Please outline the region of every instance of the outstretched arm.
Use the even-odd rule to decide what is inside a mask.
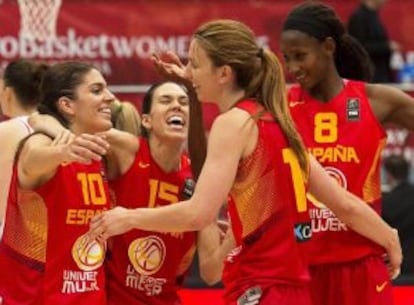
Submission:
[[[28,117],[28,122],[35,132],[38,132],[43,133],[48,135],[52,138],[54,138],[63,131],[67,130],[57,119],[50,115],[44,114],[40,114],[37,112],[35,112]]]
[[[127,171],[131,165],[134,159],[136,151],[139,149],[139,142],[136,136],[129,133],[112,128],[108,131],[101,133],[100,136],[111,145],[107,155],[108,159],[108,179],[114,179]],[[53,138],[58,137],[70,137],[72,133],[63,126],[52,116],[35,113],[29,117],[29,123],[35,131],[41,132],[46,134]]]
[[[40,185],[49,180],[55,173],[59,165],[63,163],[78,162],[87,164],[94,160],[101,160],[101,155],[104,155],[109,145],[102,137],[88,134],[81,134],[68,143],[59,145],[55,145],[52,139],[45,135],[41,134],[37,134],[30,137],[23,145],[18,164],[18,171],[19,181],[22,188],[31,189]]]
[[[121,234],[135,228],[151,231],[171,232],[192,231],[198,231],[213,222],[222,204],[226,200],[236,175],[238,164],[247,139],[251,139],[251,129],[255,124],[247,112],[234,109],[223,114],[216,119],[211,130],[206,161],[195,188],[194,194],[189,200],[163,207],[148,209],[137,209],[129,210],[118,207],[93,218],[90,225],[91,238],[97,238],[106,239],[112,236]]]
[[[124,174],[132,165],[135,158],[136,153],[139,148],[139,138],[127,132],[121,131],[113,128],[108,131],[103,133],[103,134],[110,145],[110,148],[107,155],[107,165],[108,177],[111,181]]]
[[[351,229],[380,245],[384,248],[388,254],[392,268],[391,274],[393,277],[398,275],[402,259],[402,253],[397,231],[393,229],[383,221],[377,213],[366,203],[359,198],[338,185],[324,170],[320,164],[310,155],[310,165],[309,192],[311,193],[322,202],[342,221]]]

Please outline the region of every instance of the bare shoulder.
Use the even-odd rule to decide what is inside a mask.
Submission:
[[[237,108],[234,108],[224,113],[219,115],[214,122],[211,129],[209,139],[209,145],[213,145],[218,143],[222,147],[226,147],[240,154],[240,157],[245,157],[251,154],[256,145],[258,136],[258,129],[254,120],[248,112]]]
[[[34,134],[28,138],[24,144],[24,147],[29,147],[27,148],[34,147],[39,147],[46,146],[50,145],[53,141],[53,139],[46,135],[41,133],[36,133],[38,134]]]
[[[376,84],[368,84],[366,87],[366,92],[373,110],[380,122],[391,122],[403,124],[403,126],[411,125],[413,124],[407,122],[413,118],[414,110],[414,98],[400,89],[388,85]]]
[[[20,141],[30,134],[30,132],[22,126],[22,123],[16,120],[11,120],[4,122],[0,123],[0,140],[2,144],[1,146],[10,148],[14,150],[17,146]],[[2,147],[2,151],[4,151],[3,149]]]
[[[404,95],[405,93],[399,89],[388,85],[378,84],[368,84],[367,83],[366,88],[367,95],[369,99],[382,99],[386,100],[396,95]]]
[[[414,101],[413,97],[401,90],[395,87],[389,85],[377,84],[367,84],[366,89],[367,95],[370,100],[374,102],[379,102],[382,104],[392,104],[399,105],[412,104]]]
[[[212,130],[223,129],[227,130],[229,132],[240,132],[246,129],[246,127],[250,127],[254,125],[254,121],[249,113],[243,110],[236,108],[232,109],[219,115],[215,120],[212,126]]]

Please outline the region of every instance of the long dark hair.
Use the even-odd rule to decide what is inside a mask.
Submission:
[[[86,74],[94,68],[94,66],[88,63],[73,61],[75,62],[64,62],[53,65],[45,74],[40,87],[40,103],[38,107],[39,113],[45,114],[49,114],[53,116],[66,127],[69,127],[69,123],[67,118],[63,114],[59,112],[57,105],[59,98],[63,97],[67,97],[71,99],[76,99],[76,89],[82,82]]]
[[[40,93],[39,90],[40,84],[45,74],[49,67],[47,64],[34,62],[35,61],[21,60],[17,60],[9,63],[6,68],[3,76],[4,86],[13,88],[15,94],[18,101],[23,108],[32,108],[38,106]]]
[[[347,33],[344,25],[339,18],[333,8],[325,4],[315,1],[308,1],[295,7],[289,14],[283,26],[283,31],[290,30],[297,30],[315,38],[320,41],[324,41],[326,38],[330,37],[334,40],[336,45],[335,60],[336,67],[340,76],[345,78],[370,82],[373,76],[373,66],[370,58],[366,50],[357,40]]]

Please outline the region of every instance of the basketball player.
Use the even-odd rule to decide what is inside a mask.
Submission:
[[[86,243],[85,234],[91,217],[109,207],[109,194],[100,156],[106,152],[108,144],[102,137],[90,134],[110,129],[111,125],[110,104],[114,98],[100,72],[88,64],[77,62],[65,62],[53,66],[46,72],[40,89],[41,97],[40,112],[52,114],[70,129],[76,136],[72,143],[53,146],[52,140],[43,134],[35,134],[28,138],[21,146],[14,165],[9,195],[3,239],[0,244],[0,270],[8,276],[1,276],[0,287],[4,304],[37,304],[41,305],[62,304],[106,304],[104,262],[106,246],[104,243]]]
[[[386,135],[381,125],[387,122],[396,123],[410,129],[414,129],[414,99],[397,89],[381,85],[373,85],[351,79],[369,80],[371,75],[368,56],[361,46],[346,33],[343,25],[331,7],[318,3],[304,3],[293,9],[285,21],[280,43],[287,69],[298,84],[292,87],[289,92],[289,106],[296,125],[311,153],[341,185],[367,202],[372,209],[379,213],[381,203],[380,174],[381,154],[386,141]],[[371,241],[358,235],[338,219],[338,215],[325,207],[325,201],[317,196],[308,195],[309,214],[312,219],[312,231],[311,248],[306,251],[310,256],[312,285],[311,290],[314,304],[327,305],[349,305],[357,304],[378,305],[393,304],[391,280],[382,257],[384,249]]]
[[[8,119],[16,118],[0,124],[0,139],[1,143],[0,166],[2,173],[0,176],[0,239],[2,229],[5,210],[13,163],[13,161],[18,144],[22,139],[33,131],[27,121],[27,116],[35,111],[39,100],[39,95],[38,88],[41,80],[47,68],[46,65],[24,60],[17,60],[8,64],[0,81],[0,107]]]
[[[107,156],[107,167],[110,186],[114,196],[114,205],[129,208],[147,207],[152,208],[172,204],[191,196],[194,186],[189,159],[184,152],[186,146],[190,121],[190,103],[186,88],[172,81],[165,81],[152,86],[144,97],[141,125],[141,137],[136,138],[134,127],[127,133],[113,129],[105,134],[111,146]],[[208,282],[217,280],[216,262],[224,259],[225,248],[221,247],[219,252],[215,251],[220,242],[220,232],[216,224],[212,224],[200,232],[179,233],[175,232],[149,232],[145,230],[135,230],[114,238],[110,243],[109,255],[106,261],[107,267],[107,295],[109,304],[164,304],[181,304],[177,291],[182,285],[185,276],[192,261],[196,248],[198,249],[201,275]],[[126,116],[121,124],[115,124],[118,129],[136,122],[136,116]],[[47,132],[53,132],[62,128],[59,124]],[[31,121],[37,127],[39,122]],[[193,126],[200,122],[193,122]]]
[[[108,134],[108,141],[112,144],[108,157],[108,170],[111,188],[115,195],[115,205],[131,209],[141,207],[155,208],[161,206],[167,206],[188,198],[192,195],[194,186],[189,159],[184,152],[187,140],[189,121],[189,100],[186,89],[177,83],[167,81],[153,85],[144,96],[142,112],[141,131],[142,137],[137,138],[112,130]],[[182,284],[188,268],[192,261],[197,244],[202,248],[204,239],[197,239],[197,232],[149,232],[145,230],[134,230],[113,238],[110,257],[107,260],[108,304],[164,305],[181,303],[177,292]],[[210,242],[203,247],[209,247]]]
[[[226,304],[310,304],[307,267],[292,231],[295,225],[295,208],[303,209],[305,190],[304,178],[308,178],[310,191],[330,204],[331,208],[352,228],[386,248],[395,272],[401,262],[401,251],[397,235],[368,207],[362,204],[360,199],[348,193],[331,179],[313,158],[309,157],[290,118],[285,93],[285,84],[281,66],[273,53],[258,46],[254,35],[250,29],[240,22],[228,20],[218,20],[204,24],[194,33],[190,46],[187,76],[192,82],[200,101],[216,101],[222,113],[215,119],[209,137],[207,157],[193,195],[189,200],[157,209],[127,209],[118,207],[95,217],[91,222],[90,237],[103,240],[136,228],[162,232],[181,232],[201,229],[212,222],[230,191],[235,204],[230,204],[231,223],[237,246],[228,258],[224,273],[225,295]]]

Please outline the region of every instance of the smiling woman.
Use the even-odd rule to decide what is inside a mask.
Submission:
[[[392,272],[396,273],[401,262],[401,253],[396,232],[386,225],[369,207],[337,185],[312,157],[308,156],[305,148],[289,114],[284,77],[281,65],[274,53],[259,46],[252,30],[242,23],[232,20],[215,20],[199,26],[190,42],[189,55],[190,62],[182,75],[192,82],[200,100],[216,102],[222,113],[215,119],[210,133],[206,160],[202,168],[193,196],[189,199],[179,203],[152,209],[139,208],[133,209],[115,208],[97,216],[91,221],[90,238],[101,240],[136,229],[143,229],[160,232],[183,232],[203,229],[214,220],[230,192],[232,199],[229,208],[236,247],[229,255],[224,270],[225,296],[226,304],[246,304],[250,303],[271,304],[311,304],[308,286],[308,277],[306,261],[296,242],[309,239],[309,220],[295,217],[297,210],[308,217],[304,182],[307,177],[309,190],[316,196],[321,199],[348,225],[386,248],[390,257]],[[182,72],[182,66],[157,62],[170,70]]]
[[[182,85],[168,81],[153,85],[144,96],[141,118],[142,138],[114,130],[107,133],[108,141],[112,144],[108,157],[108,173],[110,186],[114,195],[114,203],[118,208],[127,210],[142,207],[154,208],[172,205],[191,196],[194,186],[189,157],[184,153],[188,135],[190,103],[187,91]],[[196,247],[203,243],[203,239],[198,237],[196,232],[153,232],[146,230],[135,230],[113,238],[107,262],[108,304],[129,304],[133,305],[152,304],[165,304],[180,303],[177,292],[191,263]],[[209,229],[215,236],[219,237],[217,228],[214,223]],[[207,252],[211,250],[216,244],[207,244]]]
[[[368,203],[378,214],[381,210],[380,168],[382,151],[385,144],[386,135],[381,125],[388,122],[414,130],[414,98],[392,87],[364,82],[370,80],[372,73],[368,54],[360,44],[347,33],[343,24],[332,8],[322,3],[306,2],[295,7],[289,14],[284,24],[280,44],[288,72],[296,79],[297,83],[291,87],[288,94],[292,116],[309,150],[339,184]],[[363,239],[342,222],[337,216],[325,207],[324,203],[307,194],[313,232],[313,236],[309,246],[306,250],[311,267],[311,290],[314,304],[328,304],[343,305],[358,304],[387,305],[393,303],[390,276],[382,256],[385,250],[368,239]],[[352,285],[349,285],[349,278],[353,278]]]
[[[40,88],[41,98],[40,111],[54,116],[69,127],[75,135],[74,139],[67,141],[64,135],[53,140],[43,134],[33,134],[23,142],[16,156],[9,193],[4,232],[0,245],[0,269],[9,275],[0,279],[0,292],[6,304],[21,303],[21,300],[31,300],[36,304],[105,304],[104,270],[102,265],[105,255],[106,243],[85,244],[85,235],[90,217],[109,207],[109,196],[107,183],[103,173],[102,155],[106,153],[109,144],[102,138],[91,133],[107,131],[111,126],[109,106],[114,98],[100,72],[90,65],[78,62],[67,62],[52,66],[46,73]]]
[[[166,132],[177,131],[176,135],[187,138],[188,129],[188,117],[189,99],[185,87],[172,82],[166,82],[164,83],[156,84],[151,87],[143,98],[142,115],[142,135],[148,138],[150,133],[154,133],[154,137],[157,137]],[[168,108],[170,108],[173,102],[173,109],[186,109],[185,115],[180,111],[170,111],[165,113]],[[169,128],[165,128],[165,124],[167,124]],[[162,126],[157,126],[158,123]]]

